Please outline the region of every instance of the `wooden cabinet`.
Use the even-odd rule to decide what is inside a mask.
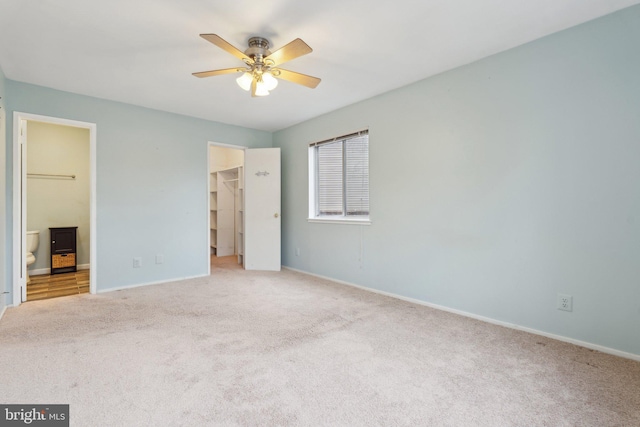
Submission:
[[[77,227],[59,227],[57,228],[49,228],[50,232],[51,275],[60,273],[73,272],[77,271]]]
[[[211,245],[217,256],[226,256],[238,254],[240,263],[242,258],[242,216],[241,209],[243,196],[242,191],[243,168],[238,166],[210,173],[210,234]]]

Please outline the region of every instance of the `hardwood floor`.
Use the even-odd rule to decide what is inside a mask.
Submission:
[[[30,276],[31,281],[27,286],[27,301],[31,301],[72,295],[85,293],[89,292],[89,270],[80,270],[75,272],[52,275]]]
[[[212,274],[215,269],[239,269],[239,270],[243,269],[242,265],[238,264],[238,260],[237,255],[227,256],[218,257],[214,255],[211,255],[210,260]]]

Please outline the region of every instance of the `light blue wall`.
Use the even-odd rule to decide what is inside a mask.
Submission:
[[[98,291],[132,285],[206,274],[209,266],[207,168],[209,141],[253,147],[271,147],[272,133],[243,128],[54,90],[8,80],[6,84],[8,117],[15,111],[97,123],[97,219]],[[7,230],[11,230],[12,190],[8,182],[6,199]],[[143,257],[142,268],[133,268],[133,257]],[[155,254],[164,254],[164,264],[155,265]],[[12,158],[12,144],[7,144],[7,160]],[[11,266],[11,250],[6,256],[7,266]],[[12,166],[9,161],[7,174],[11,178]],[[7,278],[11,278],[11,271],[7,271]]]
[[[5,156],[6,148],[6,122],[7,118],[6,111],[6,91],[5,87],[6,78],[0,66],[0,165],[2,165],[2,169],[0,169],[0,212],[3,216],[7,213],[6,208],[6,185],[7,185]],[[6,249],[8,245],[5,221],[0,220],[0,272],[6,272]],[[10,301],[8,294],[4,294],[7,284],[5,273],[0,273],[0,314]]]
[[[274,145],[283,149],[283,265],[566,337],[640,355],[640,87],[640,7],[634,7],[274,133]],[[370,128],[371,226],[313,224],[307,222],[307,143],[365,128]],[[573,295],[573,313],[556,310],[556,293]]]

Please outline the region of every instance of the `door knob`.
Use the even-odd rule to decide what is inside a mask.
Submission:
[[[276,212],[274,215],[274,218],[278,218],[279,216],[278,212],[277,214]]]

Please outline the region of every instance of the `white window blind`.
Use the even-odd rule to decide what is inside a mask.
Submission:
[[[343,143],[341,140],[317,146],[317,192],[318,196],[317,205],[317,215],[343,215],[343,186],[344,182],[343,157]]]
[[[369,215],[369,180],[368,135],[363,135],[346,141],[345,157],[346,173],[346,195],[345,199],[346,203],[346,215]]]
[[[315,169],[316,217],[322,217],[349,216],[353,217],[369,215],[369,184],[368,131],[362,131],[357,133],[336,138],[310,145],[315,149]]]

